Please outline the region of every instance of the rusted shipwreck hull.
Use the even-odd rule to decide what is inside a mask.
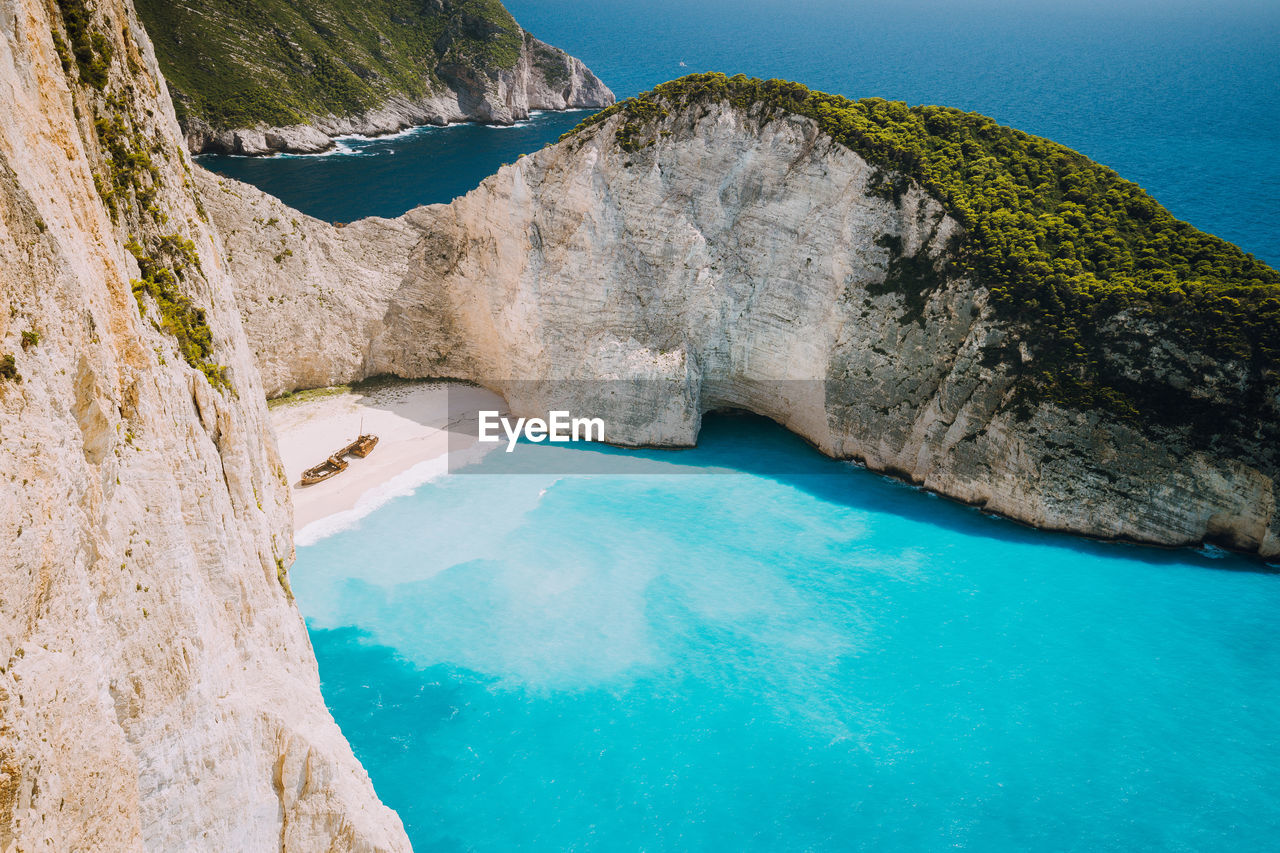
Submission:
[[[377,436],[372,434],[361,434],[351,443],[333,454],[320,464],[305,470],[302,474],[300,482],[301,486],[313,485],[328,479],[345,470],[350,464],[344,457],[349,455],[361,458],[367,457],[379,440]]]
[[[364,434],[359,436],[356,440],[341,451],[337,455],[353,455],[362,458],[367,457],[379,440],[377,436],[372,434]]]
[[[340,454],[333,454],[321,464],[305,470],[301,477],[301,485],[306,486],[321,482],[339,473],[347,468],[349,464]]]

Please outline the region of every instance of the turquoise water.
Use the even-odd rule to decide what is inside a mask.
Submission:
[[[1032,531],[824,458],[774,425],[753,419],[708,419],[696,451],[636,452],[524,446],[390,502],[353,528],[302,549],[290,577],[317,651],[325,697],[385,802],[398,810],[418,851],[597,850],[1275,850],[1280,822],[1280,646],[1275,641],[1280,575],[1232,556],[1109,545]],[[1280,3],[1028,2],[965,0],[953,3],[742,0],[507,0],[508,8],[534,33],[579,55],[623,97],[689,71],[715,70],[792,78],[828,91],[962,106],[1079,149],[1146,187],[1177,215],[1280,264]],[[202,158],[209,168],[255,183],[309,213],[336,221],[391,214],[465,193],[502,164],[557,138],[584,114],[543,114],[516,128],[435,127],[377,140],[344,140],[341,153],[320,157]],[[554,476],[588,461],[602,473]]]
[[[1082,151],[1142,185],[1176,215],[1245,248],[1274,265],[1280,264],[1280,67],[1280,3],[1201,0],[1193,2],[956,0],[952,2],[824,0],[513,0],[505,4],[529,31],[580,56],[622,98],[688,72],[714,70],[787,78],[854,98],[875,95],[918,103],[939,103],[976,111]],[[455,128],[371,146],[358,157],[287,159],[203,158],[205,166],[258,185],[314,216],[346,221],[368,215],[395,216],[418,204],[448,201],[476,185],[500,166],[555,139],[583,116],[544,118],[523,129]]]
[[[742,418],[712,418],[696,450],[627,452],[525,445],[389,503],[355,527],[300,550],[291,580],[315,646],[326,699],[385,802],[399,811],[417,850],[850,850],[966,848],[980,850],[1262,850],[1280,836],[1280,645],[1275,642],[1280,576],[1238,558],[1103,544],[1032,531],[827,459],[769,422]],[[585,459],[609,474],[560,476],[544,473]]]

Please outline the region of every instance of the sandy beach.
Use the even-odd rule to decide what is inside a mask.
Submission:
[[[459,425],[475,419],[478,409],[506,410],[502,398],[484,389],[459,383],[425,382],[394,382],[367,388],[338,388],[307,392],[270,402],[270,414],[291,488],[297,545],[306,545],[333,531],[347,526],[397,495],[402,495],[448,470],[449,452],[475,456],[481,452],[475,440],[461,443]],[[380,441],[366,459],[351,458],[349,468],[328,480],[305,488],[298,485],[302,471],[323,461],[330,454],[352,441],[363,427],[363,432],[377,435]],[[454,426],[451,446],[448,428]]]

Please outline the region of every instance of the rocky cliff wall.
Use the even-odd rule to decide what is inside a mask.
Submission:
[[[268,232],[242,225],[253,217],[293,217],[281,203],[244,186],[200,176],[207,204],[228,237],[249,339],[270,394],[311,384],[315,360],[342,366],[326,382],[389,372],[408,377],[467,377],[507,395],[513,412],[530,415],[555,406],[604,415],[617,442],[681,446],[694,442],[702,413],[726,406],[771,416],[836,458],[852,459],[968,503],[1047,529],[1175,546],[1209,540],[1263,556],[1280,555],[1280,520],[1275,511],[1276,452],[1270,420],[1221,424],[1220,441],[1042,402],[1027,411],[1013,404],[1020,365],[992,358],[1009,333],[988,307],[986,289],[950,273],[949,243],[961,228],[936,201],[908,180],[901,194],[885,194],[883,172],[822,134],[813,121],[792,115],[771,116],[723,103],[670,114],[655,125],[647,147],[621,144],[622,114],[509,166],[451,205],[422,207],[393,222],[369,220],[341,230],[301,217],[305,251],[275,264]],[[1161,363],[1185,382],[1213,374],[1178,352],[1176,329],[1135,329],[1146,343],[1113,355],[1139,376]],[[271,353],[284,338],[318,343],[298,371]],[[631,383],[631,392],[590,400],[593,385],[549,380],[616,379]],[[349,276],[347,254],[377,269]]]
[[[322,701],[314,657],[286,581],[293,554],[288,488],[266,416],[262,387],[243,333],[221,244],[192,188],[187,156],[147,39],[127,0],[53,3],[0,0],[0,543],[0,850],[408,850],[400,820],[380,802]]]
[[[333,147],[332,137],[354,134],[376,136],[419,125],[440,125],[468,121],[507,125],[528,118],[530,111],[607,107],[615,102],[614,93],[579,60],[523,32],[523,46],[514,67],[480,69],[463,65],[441,67],[442,90],[422,98],[393,96],[375,108],[353,115],[316,115],[306,123],[282,127],[216,128],[201,119],[189,119],[184,133],[191,152],[247,155],[262,155],[276,152],[315,153]]]

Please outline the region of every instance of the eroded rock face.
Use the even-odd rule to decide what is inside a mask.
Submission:
[[[422,100],[398,96],[363,114],[348,116],[316,116],[307,124],[279,127],[217,129],[198,119],[190,122],[184,135],[192,153],[259,155],[281,152],[314,153],[333,147],[332,137],[354,134],[376,136],[426,124],[439,125],[467,121],[506,125],[528,118],[531,110],[558,110],[607,107],[616,101],[610,89],[578,59],[523,32],[523,48],[514,68],[481,70],[465,67],[440,69],[446,88]]]
[[[0,381],[0,848],[24,850],[408,850],[400,820],[381,803],[321,699],[315,662],[302,619],[290,600],[285,573],[294,556],[288,491],[218,239],[192,190],[184,147],[148,42],[127,0],[89,3],[90,27],[112,48],[101,89],[60,63],[51,33],[67,36],[53,3],[0,0],[0,244],[0,356],[13,355],[15,374]],[[125,242],[156,246],[164,235],[188,240],[200,263],[179,283],[209,331],[212,357],[226,371],[224,387],[187,363],[150,298],[144,319],[130,284],[144,275]],[[113,170],[106,151],[110,140],[147,151],[129,171]]]
[[[689,109],[662,120],[648,145],[629,152],[617,137],[620,115],[505,168],[455,203],[415,209],[397,221],[368,220],[341,230],[303,217],[306,252],[274,268],[259,247],[269,236],[245,222],[286,214],[284,205],[246,186],[199,176],[212,216],[228,233],[246,328],[270,394],[310,385],[314,360],[343,364],[342,380],[389,372],[408,377],[467,377],[506,395],[515,414],[533,415],[554,407],[604,415],[616,442],[684,446],[695,441],[701,414],[720,407],[746,408],[785,424],[833,457],[849,459],[1039,527],[1171,545],[1211,540],[1265,556],[1280,555],[1280,528],[1273,493],[1278,461],[1267,414],[1250,424],[1223,423],[1220,441],[1045,404],[1018,414],[1011,401],[1019,365],[990,358],[1009,334],[988,308],[986,290],[949,272],[949,246],[962,227],[914,183],[896,199],[880,188],[900,182],[819,133],[813,121],[793,116],[769,118],[723,104]],[[269,352],[284,338],[321,343],[298,370]],[[591,384],[526,380],[621,379],[607,402],[591,398]],[[1138,373],[1149,370],[1150,346],[1114,354]],[[1158,353],[1190,378],[1205,371],[1181,363],[1172,343]],[[348,254],[377,269],[348,276]],[[1174,342],[1172,329],[1149,333]]]

